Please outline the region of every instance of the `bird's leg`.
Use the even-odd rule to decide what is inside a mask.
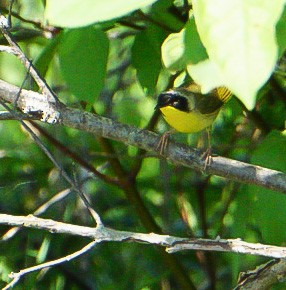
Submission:
[[[205,160],[205,164],[204,169],[205,171],[208,165],[209,166],[212,162],[212,156],[211,139],[211,128],[209,127],[206,129],[208,141],[208,146],[206,150],[202,155],[201,158]]]
[[[170,130],[166,132],[161,136],[161,137],[156,149],[160,152],[160,155],[163,155],[165,152],[168,146],[169,140],[170,135],[176,132],[174,131],[176,130]]]

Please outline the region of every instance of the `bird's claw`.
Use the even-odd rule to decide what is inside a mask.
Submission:
[[[204,165],[204,170],[206,170],[208,166],[210,166],[213,161],[212,156],[212,150],[210,146],[200,157],[203,161],[204,159],[205,164]]]
[[[168,131],[166,132],[162,135],[158,144],[156,148],[160,153],[160,155],[162,155],[166,152],[167,146],[168,148],[169,138],[171,133],[172,132]]]

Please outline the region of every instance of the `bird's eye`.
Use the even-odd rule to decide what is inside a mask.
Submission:
[[[180,104],[179,103],[178,101],[174,101],[173,103],[172,101],[172,106],[176,107]]]

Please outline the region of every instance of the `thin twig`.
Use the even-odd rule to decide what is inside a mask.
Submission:
[[[51,198],[39,207],[33,213],[34,216],[39,216],[44,213],[47,209],[57,202],[60,201],[66,197],[71,191],[71,189],[66,189],[58,193]],[[0,242],[4,242],[12,238],[21,228],[22,227],[14,227],[10,229],[0,238]]]
[[[32,21],[34,20],[27,19],[23,17],[17,13],[13,11],[12,10],[12,5],[9,5],[9,9],[7,9],[4,7],[0,7],[1,11],[8,14],[7,18],[8,18],[9,27],[12,27],[11,16],[15,17],[16,18],[25,23],[26,23],[30,24],[37,28],[41,30],[45,29],[40,22]],[[9,0],[12,2],[15,2],[13,1]]]
[[[20,112],[14,112],[12,115],[10,112],[4,111],[0,111],[0,120],[18,120],[20,118],[22,120],[40,120],[41,118],[41,116],[39,114],[38,116],[34,115],[29,116],[28,114],[24,114]]]
[[[31,122],[32,126],[36,128],[36,130],[40,132],[44,137],[48,139],[48,141],[52,144],[59,150],[69,157],[81,166],[87,170],[92,173],[98,178],[110,184],[117,185],[118,185],[118,181],[117,179],[104,174],[99,171],[92,165],[83,159],[82,157],[71,150],[56,139],[40,126],[35,122]]]
[[[134,159],[135,161],[130,171],[130,175],[129,176],[131,180],[135,180],[142,167],[143,161],[146,156],[146,150],[142,149],[139,149],[137,153],[135,158]],[[159,117],[159,113],[158,111],[154,111],[154,112],[146,127],[144,128],[147,130],[151,130],[152,132],[155,126],[158,121]]]
[[[51,89],[48,85],[40,76],[32,63],[26,56],[22,51],[19,45],[14,41],[12,36],[10,32],[8,30],[9,28],[7,19],[2,15],[0,15],[0,29],[2,33],[10,45],[14,50],[15,54],[19,59],[33,78],[43,93],[47,96],[50,103],[59,103],[57,96],[53,93]]]
[[[31,267],[23,269],[16,273],[11,273],[9,276],[14,279],[2,289],[5,290],[12,288],[21,278],[22,277],[27,274],[36,271],[38,271],[45,268],[55,266],[74,259],[84,254],[92,249],[97,243],[97,241],[92,241],[81,249],[80,250],[59,259],[44,263]]]
[[[8,13],[9,11],[8,16],[8,24],[10,28],[12,26],[12,22],[11,18],[13,5],[14,4],[14,0],[10,0],[10,3]]]
[[[53,156],[52,154],[45,146],[29,126],[24,122],[20,119],[18,119],[18,120],[24,128],[30,135],[34,141],[38,146],[45,154],[59,171],[60,173],[64,178],[72,187],[79,195],[82,200],[89,211],[91,215],[91,216],[97,225],[98,226],[102,226],[102,222],[99,216],[95,210],[91,207],[86,197],[82,191],[76,184],[68,175],[63,168],[59,164]],[[5,103],[0,100],[0,104],[8,111],[12,114],[13,114],[13,112]]]
[[[9,26],[6,18],[2,15],[0,15],[0,27],[1,31],[11,47],[13,47],[15,55],[17,56],[26,68],[28,73],[31,75],[43,93],[43,95],[47,97],[48,105],[53,108],[60,107],[60,103],[57,97],[45,81],[38,73],[30,60],[26,56],[22,51],[18,44],[13,40],[12,36],[8,30]],[[21,123],[24,128],[29,132],[32,138],[39,147],[46,155],[52,162],[59,171],[64,178],[73,188],[79,195],[82,200],[89,211],[92,217],[98,226],[102,226],[102,222],[99,216],[95,210],[91,207],[86,197],[80,188],[76,184],[68,175],[58,163],[48,149],[44,145],[29,126],[20,119],[18,119]],[[20,96],[22,92],[22,86],[15,95],[15,99],[14,104],[18,105]],[[13,112],[5,103],[1,101],[2,106],[9,112],[13,115]],[[53,122],[58,120],[52,120]],[[48,115],[48,120],[50,117]]]

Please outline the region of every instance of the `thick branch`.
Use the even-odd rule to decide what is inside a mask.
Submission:
[[[167,247],[167,252],[171,253],[176,251],[189,250],[217,251],[222,252],[229,252],[256,255],[279,258],[286,258],[286,248],[274,246],[250,243],[244,242],[238,239],[217,239],[213,240],[207,239],[190,239],[177,237],[166,235],[160,235],[152,233],[148,234],[114,230],[103,226],[99,226],[95,228],[81,226],[58,222],[53,220],[38,218],[31,215],[27,216],[15,216],[3,214],[0,214],[0,224],[4,225],[34,228],[48,231],[54,233],[61,233],[91,238],[98,242],[131,242],[146,243],[160,246]]]
[[[152,132],[116,122],[110,119],[76,109],[66,107],[61,104],[56,107],[49,104],[46,96],[32,91],[22,90],[17,102],[17,106],[24,112],[29,114],[38,113],[42,113],[43,117],[42,120],[48,122],[57,122],[69,127],[92,133],[96,135],[122,142],[129,145],[135,146],[150,152],[155,152],[160,138],[158,135]],[[213,162],[207,168],[207,173],[213,174],[244,183],[255,184],[267,188],[279,191],[286,193],[286,175],[281,172],[221,157],[213,157]],[[185,166],[200,171],[204,171],[205,163],[200,157],[200,153],[196,150],[184,145],[170,142],[165,156],[172,163]],[[0,81],[0,98],[8,102],[13,103],[17,100],[17,94],[19,94],[19,88],[1,80]],[[57,116],[51,118],[48,116]]]
[[[286,259],[278,259],[276,260],[272,260],[263,265],[261,265],[255,269],[255,270],[240,274],[240,279],[239,277],[238,285],[232,290],[255,290],[257,289],[262,290],[266,290],[270,289],[270,287],[278,282],[284,282],[286,275]]]

